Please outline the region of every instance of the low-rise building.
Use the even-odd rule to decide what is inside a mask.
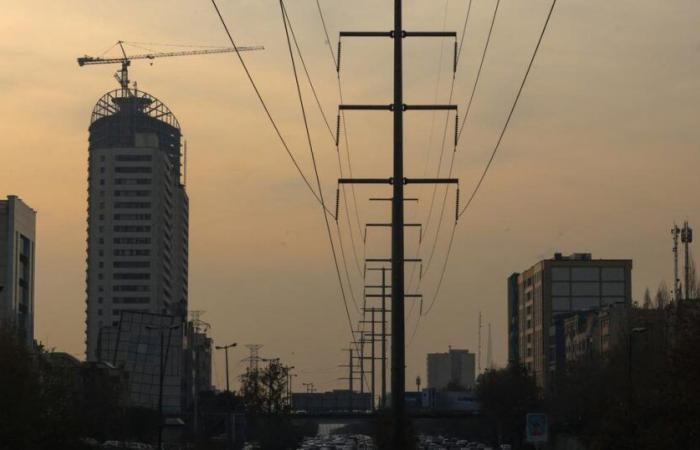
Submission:
[[[6,200],[0,200],[0,326],[13,327],[18,334],[20,339],[30,347],[34,344],[34,301],[36,222],[36,212],[15,195],[9,195]]]
[[[447,353],[429,353],[427,356],[427,366],[428,388],[443,390],[450,388],[455,389],[459,388],[466,390],[473,388],[475,383],[475,355],[467,350],[454,349],[450,348]]]

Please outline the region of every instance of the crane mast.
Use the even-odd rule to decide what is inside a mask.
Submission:
[[[227,47],[204,49],[184,51],[157,52],[151,53],[128,55],[124,48],[125,41],[117,41],[122,53],[122,57],[113,57],[109,58],[88,56],[87,55],[77,58],[78,66],[113,64],[121,64],[121,69],[114,76],[124,90],[128,90],[129,84],[128,68],[133,60],[138,60],[145,59],[152,60],[158,58],[168,57],[187,56],[216,54],[236,52],[264,50],[264,46],[249,46]]]

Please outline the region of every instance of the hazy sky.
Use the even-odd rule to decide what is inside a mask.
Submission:
[[[416,375],[425,376],[425,353],[455,347],[476,349],[478,311],[492,324],[494,361],[502,365],[506,356],[506,277],[555,252],[592,252],[594,257],[632,258],[634,298],[664,279],[670,282],[672,269],[670,228],[674,220],[700,225],[698,194],[700,187],[700,3],[694,0],[560,0],[520,103],[500,151],[477,199],[460,221],[441,296],[430,314],[424,317],[407,353],[409,389]],[[339,387],[349,334],[321,211],[280,146],[234,54],[133,62],[131,75],[141,88],[164,101],[179,119],[189,149],[188,190],[190,197],[190,309],[203,311],[217,343],[263,344],[262,356],[279,357],[298,368],[297,382],[314,382],[319,389]],[[77,67],[76,56],[98,55],[117,40],[187,45],[227,45],[226,39],[209,0],[4,1],[0,24],[0,196],[16,194],[38,211],[36,337],[49,346],[81,356],[84,352],[87,131],[92,107],[101,95],[117,86],[112,76],[117,66]],[[503,0],[480,84],[456,157],[455,174],[461,181],[463,200],[474,186],[501,129],[550,4],[548,0]],[[277,0],[219,0],[238,45],[264,45],[267,50],[244,55],[273,113],[307,176],[312,173]],[[379,39],[346,41],[343,48],[343,88],[346,103],[389,103],[391,99],[391,41]],[[452,43],[439,41],[407,39],[405,84],[407,104],[448,101]],[[334,125],[338,99],[336,78],[314,0],[287,0],[288,9],[322,103]],[[352,112],[347,119],[353,175],[389,177],[391,167],[391,116],[383,112]],[[406,175],[435,175],[445,115],[411,111],[406,122]],[[322,0],[334,47],[339,30],[387,30],[392,22],[390,0]],[[474,0],[454,95],[463,110],[473,83],[496,0]],[[467,0],[440,1],[406,0],[406,29],[420,30],[447,30],[461,31]],[[339,173],[336,152],[307,87],[304,91],[325,195],[332,205]],[[442,265],[455,204],[451,193],[434,260],[419,289],[430,303]],[[369,204],[368,196],[389,194],[389,189],[356,189],[361,222],[389,221],[388,204]],[[389,253],[388,231],[371,230],[364,250],[356,222],[352,223],[358,257],[386,257]],[[339,221],[354,294],[359,300],[362,281],[353,259],[345,210]],[[419,205],[407,204],[407,221],[425,221],[432,189],[409,187],[406,193],[420,197]],[[233,352],[232,377],[241,373],[246,351],[243,347]],[[435,235],[435,216],[421,248],[425,259]],[[418,237],[408,231],[407,254],[414,254]],[[215,363],[216,383],[223,386],[223,359]],[[415,327],[415,311],[406,324],[409,337]]]

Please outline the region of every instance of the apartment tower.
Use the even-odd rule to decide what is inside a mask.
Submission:
[[[89,171],[88,175],[86,348],[88,360],[96,360],[101,335],[118,327],[122,312],[168,315],[186,320],[188,291],[188,199],[182,179],[181,132],[177,119],[165,104],[147,93],[133,89],[118,89],[104,95],[94,107],[89,128]]]

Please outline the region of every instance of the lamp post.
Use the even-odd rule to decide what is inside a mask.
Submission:
[[[296,368],[293,366],[287,366],[285,368],[287,376],[287,397],[288,405],[291,411],[292,403],[292,383],[293,377],[297,377],[297,374],[292,374],[291,371]]]
[[[228,349],[238,346],[236,342],[232,343],[227,345],[221,346],[215,346],[215,349],[220,350],[224,350],[225,354],[226,380],[226,391],[227,395],[226,397],[227,403],[231,401],[230,395],[229,372],[229,368]],[[226,424],[227,444],[227,448],[233,448],[233,436],[230,411],[230,402],[226,414]]]
[[[215,349],[220,350],[224,349],[225,353],[225,357],[226,377],[226,393],[230,392],[229,377],[229,368],[228,349],[231,348],[238,346],[236,342],[233,343],[228,345],[222,346],[215,346]]]
[[[178,329],[180,325],[176,324],[177,325],[162,325],[158,326],[146,325],[146,329],[150,331],[159,331],[160,335],[160,354],[159,383],[158,410],[159,417],[158,436],[158,450],[162,450],[163,411],[163,386],[164,382],[165,366],[167,363],[167,354],[164,355],[164,332],[168,330],[168,349],[170,344],[170,338],[172,330]]]

